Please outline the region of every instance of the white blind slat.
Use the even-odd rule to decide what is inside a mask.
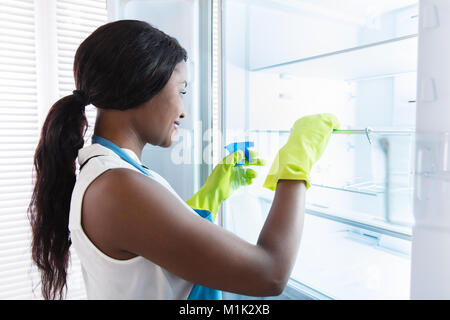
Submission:
[[[25,129],[21,128],[17,129],[2,129],[0,126],[0,138],[3,137],[9,137],[13,136],[18,137],[23,137],[38,136],[38,134],[36,134],[36,130],[32,129]],[[0,160],[2,158],[1,154],[0,156]]]
[[[27,30],[31,29],[29,25],[34,23],[34,21],[32,17],[28,16],[22,16],[18,15],[12,16],[12,15],[2,11],[0,14],[1,21],[7,21],[12,23],[10,24],[16,24],[19,28],[24,27],[28,28]],[[24,26],[19,26],[22,24]]]
[[[15,8],[23,9],[27,9],[28,11],[32,11],[33,9],[33,0],[27,0],[29,1],[23,0],[2,0],[2,9]],[[19,12],[19,15],[21,15],[21,12]]]
[[[76,1],[58,1],[57,8],[60,14],[59,16],[63,16],[67,12],[68,15],[74,17],[87,18],[92,17],[98,20],[103,20],[102,17],[106,8],[106,4],[95,3],[95,1],[88,1],[78,0]]]
[[[10,30],[15,32],[16,30],[21,31],[27,32],[29,34],[33,34],[32,20],[28,18],[29,19],[22,19],[15,17],[13,18],[2,12],[0,15],[1,20],[0,21],[0,28],[1,28],[6,31]]]
[[[3,80],[10,81],[29,81],[35,83],[37,79],[36,76],[36,74],[26,74],[14,72],[5,72],[7,71],[0,73],[0,80],[5,81]]]
[[[0,55],[0,57],[2,61],[2,63],[4,63],[15,66],[25,66],[29,67],[30,66],[34,68],[35,66],[35,62],[34,57],[32,54],[30,58],[30,56],[26,56],[26,55],[22,57],[18,56],[13,57],[5,55]]]
[[[19,186],[11,187],[5,188],[7,187],[0,188],[0,193],[4,195],[5,194],[19,192],[31,192],[32,190],[32,186],[30,185],[21,185]]]
[[[2,44],[2,49],[9,52],[13,51],[14,52],[28,53],[35,54],[34,49],[32,45],[28,45],[25,43],[19,43],[12,41],[3,41]]]
[[[97,24],[92,23],[92,19],[88,22],[78,19],[59,19],[58,21],[59,29],[62,30],[72,31],[75,30],[76,32],[85,33],[89,35],[91,33],[97,28]],[[104,21],[99,21],[102,22]]]
[[[35,74],[35,70],[36,70],[34,65],[30,65],[12,64],[2,64],[0,70],[2,72],[11,72],[24,73],[31,74],[31,75]]]
[[[28,225],[22,224],[24,225],[19,225],[19,227],[9,229],[5,231],[2,231],[2,237],[12,236],[19,233],[23,233],[28,234],[30,231],[30,226]],[[8,259],[16,259],[14,258],[21,255],[19,251],[14,251],[16,252],[5,253],[7,252],[0,252],[0,257],[2,262],[7,260]],[[23,208],[23,210],[20,214],[26,214],[26,208]]]
[[[20,116],[25,115],[23,116],[37,115],[37,110],[36,110],[33,108],[15,108],[6,106],[0,109],[0,116],[7,116],[5,115],[14,116]],[[0,137],[0,142],[4,142],[7,143],[7,141],[3,141]]]

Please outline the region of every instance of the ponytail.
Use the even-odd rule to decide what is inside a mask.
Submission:
[[[73,95],[67,96],[57,101],[51,108],[44,122],[41,133],[40,140],[34,155],[34,164],[36,175],[36,179],[28,211],[32,232],[32,258],[41,273],[41,289],[43,297],[47,299],[63,298],[64,291],[67,287],[66,278],[70,254],[69,249],[71,243],[68,225],[71,197],[76,179],[76,161],[78,150],[84,146],[84,135],[87,129],[87,120],[84,106],[88,104],[81,91],[74,91]]]

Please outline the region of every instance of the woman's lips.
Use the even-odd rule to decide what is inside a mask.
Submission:
[[[179,128],[180,124],[178,121],[175,121],[174,124],[174,128],[177,129]]]

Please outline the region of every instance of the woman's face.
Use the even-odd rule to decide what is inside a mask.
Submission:
[[[163,89],[150,100],[137,108],[134,119],[140,135],[150,144],[164,147],[168,147],[172,144],[173,138],[177,133],[178,127],[181,123],[181,119],[185,117],[185,110],[182,97],[186,92],[187,78],[187,64],[182,60],[175,68],[168,82]]]

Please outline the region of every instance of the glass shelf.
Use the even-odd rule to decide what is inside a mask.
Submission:
[[[312,215],[306,215],[304,225],[302,240],[296,264],[292,272],[292,278],[313,288],[335,299],[409,299],[410,259],[410,241],[387,235],[356,228],[334,221],[328,220]]]
[[[372,143],[372,135],[399,136],[411,136],[415,134],[415,130],[409,129],[375,129],[368,127],[364,129],[333,129],[333,135],[365,135],[369,143]],[[248,130],[249,133],[264,134],[264,133],[271,134],[278,134],[285,137],[284,140],[290,134],[290,130],[272,130],[256,129]]]
[[[366,221],[360,213],[356,213],[352,218],[326,209],[307,206],[300,249],[291,277],[333,298],[341,299],[368,298],[376,299],[389,298],[407,298],[408,290],[408,264],[410,252],[410,243],[411,233],[408,229],[386,224],[374,217],[369,217]],[[226,211],[224,218],[227,228],[251,243],[256,243],[261,229],[263,225],[271,206],[274,192],[262,193],[251,191],[239,192],[231,196],[225,205]],[[377,288],[371,288],[365,280],[364,273],[376,268],[383,272],[383,276],[391,277],[397,281],[377,284]],[[392,286],[397,290],[386,290]],[[353,274],[355,270],[357,275]]]
[[[340,1],[338,5],[335,0],[264,0],[251,2],[234,0],[228,0],[225,12],[236,17],[233,22],[243,16],[247,21],[240,28],[245,28],[248,36],[242,49],[248,51],[248,69],[254,71],[263,70],[299,62],[304,62],[366,49],[400,41],[411,37],[415,37],[418,31],[418,0],[368,0],[362,1],[352,0]],[[236,38],[228,41],[232,46],[237,45],[240,40]],[[377,56],[382,60],[387,56]]]
[[[322,157],[313,168],[311,175],[314,183],[321,186],[338,186],[333,190],[324,187],[312,188],[307,201],[313,203],[319,203],[333,209],[333,211],[349,212],[354,211],[381,219],[388,223],[399,225],[411,226],[413,222],[413,184],[415,136],[413,131],[378,131],[374,130],[369,135],[361,134],[334,134],[330,140],[329,146]],[[366,142],[368,137],[370,143]]]
[[[259,130],[268,132],[276,130],[287,131],[291,128],[296,119],[309,114],[324,113],[334,113],[340,121],[343,128],[369,130],[405,131],[415,129],[416,89],[417,74],[413,72],[348,81],[332,79],[316,78],[305,78],[294,76],[286,76],[275,73],[257,72],[249,72],[248,104],[231,107],[225,111],[230,123],[236,122],[236,127],[241,126],[248,130]],[[244,113],[244,107],[248,110]]]
[[[371,231],[401,239],[407,240],[411,240],[412,232],[410,227],[403,225],[395,225],[384,220],[373,216],[354,211],[350,211],[347,209],[338,209],[342,211],[337,211],[336,208],[330,208],[320,203],[311,203],[309,200],[306,206],[306,213],[318,217],[366,230]],[[246,194],[252,198],[258,199],[261,205],[262,211],[267,214],[269,211],[273,200],[274,194],[273,192],[260,192],[260,190],[253,189]]]
[[[360,194],[376,196],[377,194],[384,193],[385,189],[384,186],[381,185],[374,182],[368,181],[369,182],[364,182],[356,183],[352,185],[348,185],[343,187],[326,185],[312,184],[311,185],[317,188],[326,188],[341,191],[352,192]]]
[[[368,224],[374,223],[373,218],[388,225],[410,228],[413,223],[413,197],[415,132],[411,130],[395,130],[391,128],[337,130],[332,136],[328,146],[321,158],[314,166],[311,173],[312,187],[308,190],[307,205],[317,209],[321,208],[332,214],[340,214],[350,219],[356,219],[360,218]],[[254,182],[257,189],[250,188],[246,190],[269,199],[271,192],[261,187],[264,182],[260,177],[266,177],[272,160],[281,146],[285,144],[289,136],[289,130],[250,130],[248,139],[255,142],[255,147],[260,157],[267,160],[268,166],[254,169],[258,172],[258,177]]]
[[[412,72],[417,69],[417,34],[414,34],[406,36],[356,47],[301,59],[289,61],[273,65],[251,69],[254,72],[262,71],[306,77],[325,78],[331,79],[334,78],[348,80],[370,77],[377,75],[399,74],[403,73]],[[407,55],[403,54],[406,52],[410,53]]]

